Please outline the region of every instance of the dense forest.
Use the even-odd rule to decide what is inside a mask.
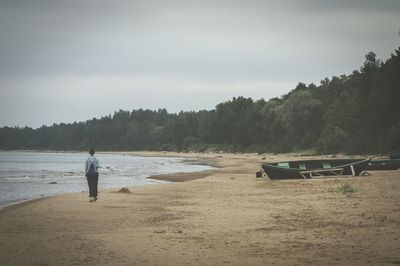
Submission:
[[[16,149],[85,150],[92,146],[100,150],[135,150],[204,151],[208,149],[235,152],[282,152],[311,151],[321,153],[388,153],[400,151],[400,48],[385,62],[381,62],[373,52],[368,53],[362,67],[351,74],[322,80],[319,85],[299,83],[293,90],[279,98],[274,98],[267,101],[263,99],[255,101],[250,98],[238,97],[219,104],[212,110],[208,111],[169,113],[164,108],[156,111],[142,109],[130,111],[121,110],[110,115],[81,122],[55,124],[34,129],[27,127],[0,127],[0,149]]]

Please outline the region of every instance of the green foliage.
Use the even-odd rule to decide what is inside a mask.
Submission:
[[[183,147],[186,149],[191,149],[189,148],[196,149],[196,146],[201,143],[200,139],[196,137],[187,136],[183,141]]]
[[[41,149],[64,150],[83,150],[93,146],[100,150],[119,150],[216,151],[243,152],[287,152],[316,151],[320,153],[395,153],[400,151],[400,54],[397,50],[385,63],[378,60],[373,52],[368,53],[362,67],[348,76],[344,75],[330,79],[324,78],[319,85],[299,83],[296,88],[280,98],[274,98],[269,101],[240,97],[218,104],[214,110],[193,112],[168,113],[164,108],[155,111],[139,109],[130,111],[120,110],[112,115],[77,123],[67,124],[55,124],[34,129],[27,127],[0,127],[0,149]]]
[[[321,133],[320,138],[317,143],[317,148],[319,152],[324,153],[336,153],[341,151],[346,150],[346,147],[349,142],[348,140],[348,136],[346,134],[341,128],[329,126]]]

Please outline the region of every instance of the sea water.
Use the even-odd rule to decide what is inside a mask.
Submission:
[[[0,151],[0,207],[27,200],[66,193],[75,192],[88,191],[87,181],[84,175],[85,173],[84,165],[88,155],[87,153],[77,153],[35,152],[16,152]],[[184,172],[194,172],[208,170],[212,168],[204,165],[186,164],[183,158],[147,157],[142,157],[119,154],[105,153],[96,153],[100,166],[99,189],[152,184],[165,183],[166,182],[146,178],[154,175]]]

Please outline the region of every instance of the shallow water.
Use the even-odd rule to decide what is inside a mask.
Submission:
[[[72,192],[88,191],[87,181],[84,175],[84,165],[87,157],[87,153],[20,152],[8,152],[0,151],[0,206],[8,205],[16,202],[48,196]],[[211,169],[210,166],[186,164],[182,158],[141,157],[117,154],[106,154],[96,153],[100,166],[99,189],[127,186],[131,186],[162,183],[166,182],[162,181],[153,180],[145,178],[153,175],[183,172],[191,172],[202,171]]]

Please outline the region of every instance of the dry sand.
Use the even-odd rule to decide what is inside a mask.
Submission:
[[[252,155],[210,155],[184,154],[218,167],[215,171],[207,172],[207,177],[186,182],[128,188],[133,193],[116,193],[117,189],[101,191],[98,202],[89,203],[87,193],[68,194],[34,201],[6,208],[0,211],[0,265],[274,265],[367,265],[387,265],[400,264],[400,171],[372,172],[371,176],[284,181],[257,181],[254,174],[259,168],[262,156]],[[204,177],[204,173],[169,176],[168,180],[197,177]],[[347,183],[357,190],[347,196],[337,189]],[[172,156],[177,154],[140,153],[147,156],[155,155]],[[265,160],[279,160],[283,157],[269,155]]]

